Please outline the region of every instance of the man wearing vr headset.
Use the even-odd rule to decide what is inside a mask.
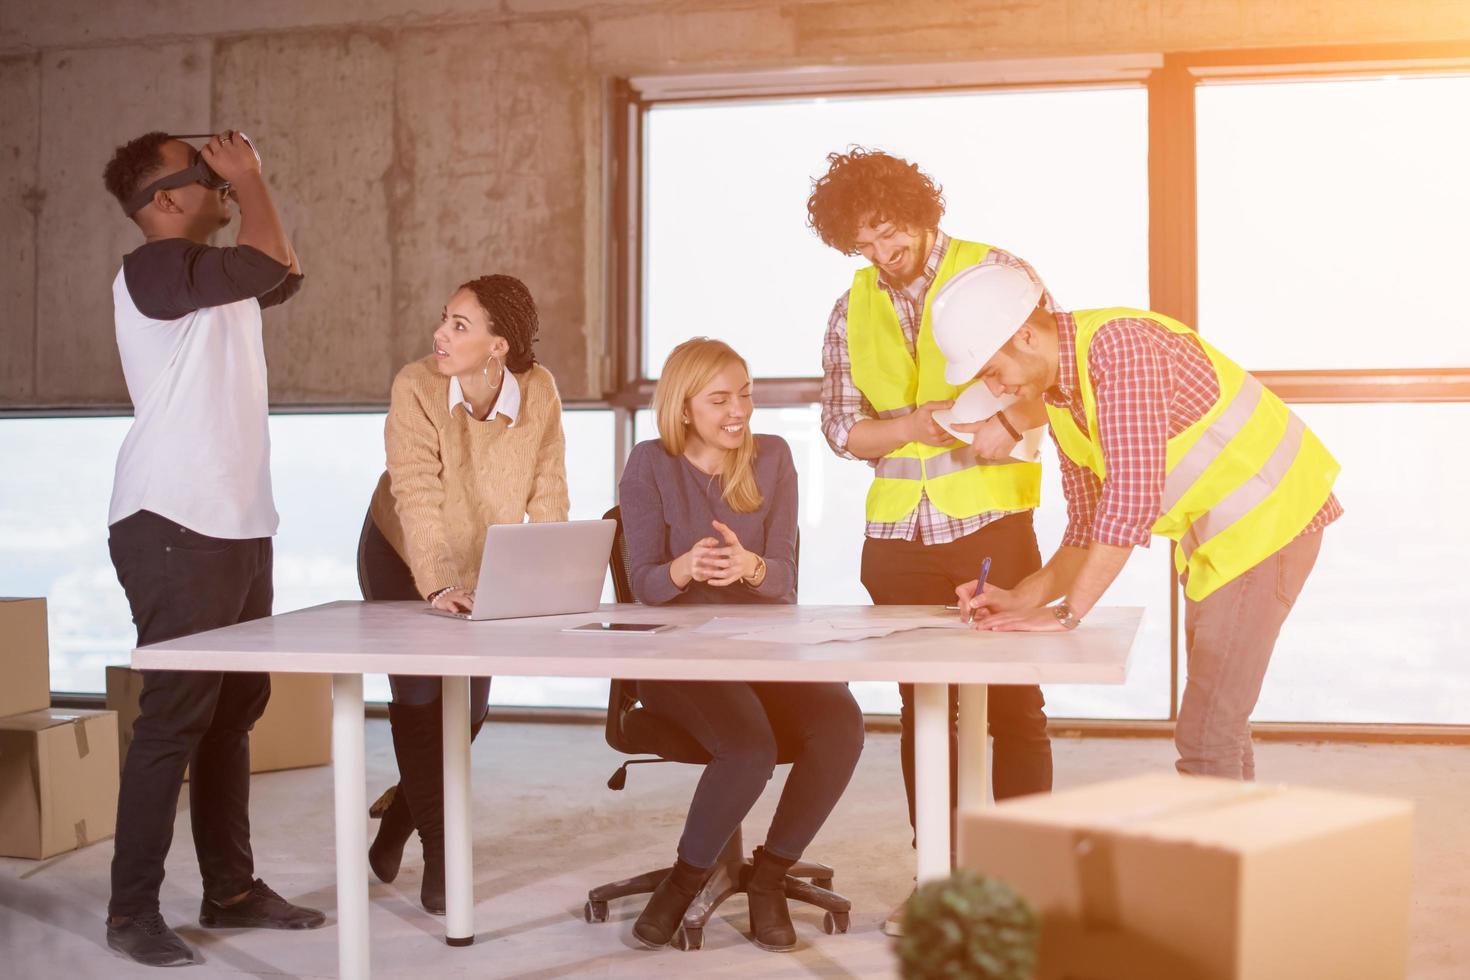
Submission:
[[[200,151],[177,137],[154,131],[118,148],[104,171],[105,184],[147,240],[124,258],[113,285],[117,342],[135,418],[119,452],[109,516],[109,551],[143,645],[270,615],[273,595],[271,537],[278,528],[269,475],[268,399],[260,309],[289,300],[302,286],[301,269],[261,175],[259,156],[241,133],[213,135]],[[195,952],[166,925],[159,911],[159,898],[185,767],[190,771],[190,816],[204,892],[198,921],[205,927],[316,928],[326,920],[322,913],[290,904],[255,877],[249,831],[249,732],[270,697],[268,674],[148,671],[121,781],[106,936],[110,948],[140,963],[162,967],[198,962]],[[209,237],[232,221],[231,199],[241,211],[235,246],[212,247]]]

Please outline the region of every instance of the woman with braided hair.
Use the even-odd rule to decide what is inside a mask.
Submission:
[[[366,600],[425,600],[439,610],[469,612],[473,607],[480,560],[488,525],[567,520],[569,507],[559,395],[551,373],[537,363],[532,348],[539,327],[535,304],[525,285],[514,277],[492,274],[464,284],[448,298],[432,336],[432,353],[401,368],[393,383],[385,431],[387,470],[377,484],[358,546],[359,588]],[[405,843],[416,827],[425,857],[420,902],[432,914],[445,912],[444,882],[441,681],[438,677],[390,676],[393,698],[388,709],[401,782],[384,793],[370,811],[381,822],[368,856],[375,874],[386,883],[396,879]],[[476,678],[471,685],[471,737],[478,733],[487,709],[490,678]]]

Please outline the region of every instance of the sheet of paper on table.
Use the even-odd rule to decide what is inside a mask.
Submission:
[[[956,615],[936,615],[931,616],[874,618],[868,617],[843,617],[773,624],[766,618],[737,616],[717,617],[695,628],[695,632],[721,634],[734,639],[762,642],[811,644],[829,642],[847,642],[890,635],[899,632],[923,629],[962,629],[967,627]]]

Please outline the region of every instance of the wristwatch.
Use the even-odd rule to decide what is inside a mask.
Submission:
[[[756,554],[756,569],[751,575],[743,578],[744,583],[752,587],[758,587],[763,581],[765,577],[767,569],[766,562],[762,556]]]
[[[1081,623],[1081,619],[1075,615],[1072,609],[1065,601],[1050,608],[1057,621],[1067,630],[1076,629]]]

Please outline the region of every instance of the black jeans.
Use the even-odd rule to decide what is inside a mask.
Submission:
[[[678,847],[678,858],[698,868],[710,868],[762,792],[779,759],[793,762],[764,844],[776,857],[797,860],[822,826],[845,789],[861,753],[864,737],[863,715],[846,685],[837,683],[779,683],[638,681],[638,696],[648,710],[677,725],[694,737],[712,756],[698,783]]]
[[[422,600],[408,566],[379,529],[369,514],[365,519],[358,547],[358,576],[361,595],[366,600]],[[442,696],[442,680],[436,676],[388,675],[393,698],[399,704],[424,705],[433,703]],[[487,712],[491,678],[477,677],[470,680],[471,722],[482,719]]]
[[[190,768],[190,818],[205,896],[215,900],[229,899],[249,889],[255,876],[249,826],[249,732],[266,707],[270,693],[269,674],[180,671],[145,671],[140,708],[121,778],[111,877],[110,915],[128,916],[157,911],[185,768]],[[199,534],[154,513],[141,511],[113,524],[109,534],[109,552],[132,611],[140,646],[271,615],[273,595],[271,539],[221,539]]]
[[[976,578],[985,557],[993,559],[988,581],[1008,589],[1042,566],[1030,511],[1010,515],[952,542],[928,546],[917,541],[866,539],[862,556],[861,579],[875,604],[955,604],[955,587]],[[989,731],[994,740],[992,787],[998,800],[1052,789],[1052,754],[1041,688],[1034,685],[990,685],[987,698]],[[901,760],[911,826],[915,819],[913,686],[901,684]],[[949,686],[950,745],[950,798],[953,811],[957,782],[957,749],[958,687]]]

